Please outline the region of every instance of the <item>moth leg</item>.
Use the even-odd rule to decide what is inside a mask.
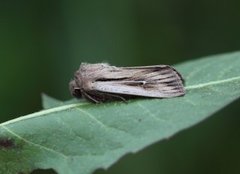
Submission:
[[[106,93],[105,95],[115,98],[117,98],[127,103],[127,100],[123,97],[119,95],[109,94],[111,93]]]
[[[101,102],[90,95],[85,92],[83,94],[85,98],[91,101],[92,102],[96,103],[100,103]]]

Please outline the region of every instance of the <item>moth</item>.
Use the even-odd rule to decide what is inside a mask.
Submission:
[[[168,65],[155,65],[149,66],[127,67],[119,67],[111,66],[106,63],[98,63],[94,64],[82,63],[79,68],[74,75],[74,79],[70,81],[69,86],[71,94],[77,98],[83,97],[94,103],[98,103],[116,99],[125,101],[127,99],[135,97],[165,98],[177,97],[185,95],[185,92],[183,83],[183,79],[181,75],[177,70],[172,67]]]

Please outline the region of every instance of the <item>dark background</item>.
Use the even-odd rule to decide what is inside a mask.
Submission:
[[[118,66],[126,66],[160,64],[173,64],[200,57],[219,53],[235,51],[240,49],[240,0],[203,0],[199,1],[185,0],[120,0],[116,1],[96,0],[89,1],[45,0],[38,1],[26,0],[12,0],[6,1],[0,0],[0,122],[1,122],[42,109],[40,96],[42,92],[61,100],[71,99],[68,89],[68,82],[81,62],[106,62]],[[144,174],[149,173],[153,174],[206,173],[223,173],[240,174],[240,121],[239,100],[206,121],[188,130],[182,132],[170,139],[154,145],[136,154],[129,154],[107,171],[99,170],[95,174],[112,174],[133,173]],[[37,171],[36,173],[48,173],[45,171]]]

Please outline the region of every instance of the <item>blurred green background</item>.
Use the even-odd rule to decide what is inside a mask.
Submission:
[[[62,100],[71,99],[68,89],[68,83],[81,62],[106,62],[118,66],[126,66],[160,64],[175,64],[191,59],[218,53],[235,51],[240,49],[240,0],[204,0],[200,1],[184,0],[147,0],[90,1],[44,0],[39,1],[23,0],[19,1],[15,0],[4,1],[0,0],[0,122],[33,112],[41,109],[41,92]],[[238,100],[205,122],[164,141],[154,145],[136,154],[129,154],[107,171],[99,170],[95,174],[117,174],[128,173],[148,174],[210,173],[223,173],[240,174],[240,114],[239,107],[240,101]],[[50,171],[39,171],[33,173],[55,173]]]

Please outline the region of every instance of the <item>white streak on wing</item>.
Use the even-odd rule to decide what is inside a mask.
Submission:
[[[163,85],[165,86],[156,85],[156,87],[149,89],[151,88],[146,89],[141,86],[128,86],[125,84],[119,84],[116,82],[94,82],[93,86],[93,90],[110,93],[121,94],[131,95],[142,96],[150,97],[165,98],[169,97],[180,96],[184,94],[182,91],[183,90],[175,89],[175,87],[173,86],[169,86]]]

